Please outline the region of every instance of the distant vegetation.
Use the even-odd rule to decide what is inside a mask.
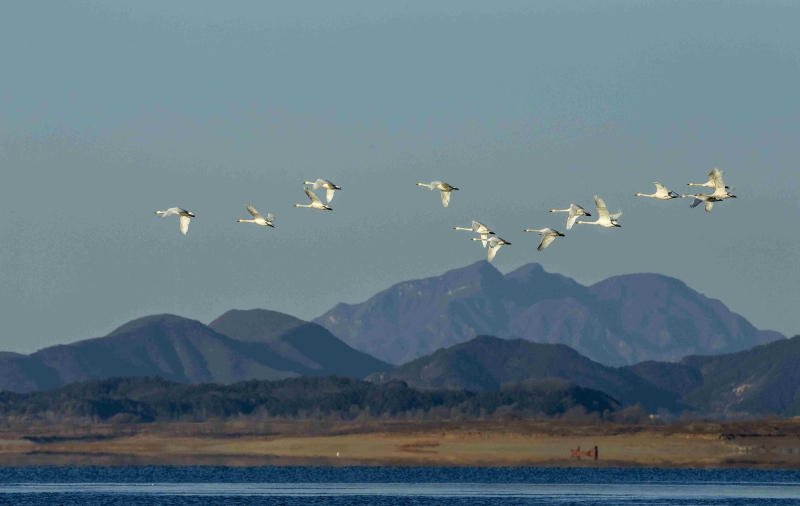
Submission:
[[[118,378],[75,383],[55,390],[18,394],[6,391],[0,392],[0,423],[10,424],[21,421],[61,423],[73,421],[112,422],[200,421],[244,418],[269,419],[407,419],[466,420],[482,418],[522,418],[576,416],[611,417],[621,407],[614,399],[598,391],[575,386],[562,381],[542,381],[508,386],[497,391],[415,390],[399,380],[378,385],[357,379],[332,376],[294,378],[276,381],[246,381],[228,385],[211,384],[191,385],[173,382],[158,378]]]

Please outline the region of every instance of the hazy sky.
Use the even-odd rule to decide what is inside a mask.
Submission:
[[[586,7],[585,2],[457,2],[384,3],[380,2],[115,2],[0,2],[0,298],[0,349],[23,352],[102,335],[130,319],[164,311],[209,322],[227,309],[265,307],[310,320],[340,302],[359,302],[398,281],[435,275],[485,258],[485,250],[452,227],[482,221],[513,244],[500,250],[493,264],[504,273],[532,261],[588,284],[622,273],[656,272],[680,278],[700,292],[719,299],[759,327],[800,334],[798,199],[800,188],[800,10],[795,2],[606,2]],[[602,195],[612,212],[622,208],[621,229],[577,226],[542,253],[535,252],[539,237],[521,230],[549,226],[565,231],[565,215],[546,212],[573,202],[593,209],[593,194]],[[655,180],[682,194],[688,182],[702,182],[716,165],[739,196],[706,213],[686,199],[666,202],[634,197],[635,192],[652,193]],[[292,203],[307,203],[300,183],[322,177],[341,185],[329,212],[293,208]],[[177,217],[157,218],[153,211],[179,205],[197,214],[186,237],[179,235]],[[441,179],[461,188],[444,210],[437,194],[413,185]],[[276,215],[275,230],[235,222],[248,216],[244,203]]]

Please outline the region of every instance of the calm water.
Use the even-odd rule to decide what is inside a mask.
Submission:
[[[242,468],[207,467],[119,467],[115,468],[61,467],[0,468],[0,505],[175,505],[225,504],[286,505],[565,505],[731,505],[751,506],[800,504],[800,471],[615,469],[509,468],[397,468],[364,467],[350,468],[278,467]]]

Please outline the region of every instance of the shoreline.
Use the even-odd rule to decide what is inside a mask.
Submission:
[[[171,423],[118,426],[101,424],[40,426],[26,430],[0,429],[0,466],[120,466],[177,465],[270,466],[432,466],[455,467],[608,467],[800,469],[800,422],[788,420],[735,423],[698,423],[679,425],[641,426],[515,420],[506,422],[343,422],[319,423],[276,421],[267,423],[237,422]],[[597,446],[600,458],[570,458],[570,450],[579,447],[585,451]]]

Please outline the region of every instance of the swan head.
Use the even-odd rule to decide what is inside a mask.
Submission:
[[[557,235],[563,237],[565,237],[565,234],[560,232],[557,232]]]
[[[336,185],[333,185],[333,189],[337,190],[341,190],[341,187]]]
[[[188,216],[191,217],[195,217],[195,214],[191,212],[187,212]]]
[[[614,227],[621,228],[621,224],[620,226],[617,222],[613,221],[615,222],[612,222],[612,224]]]
[[[330,207],[326,205],[323,205],[323,209],[326,210],[332,211],[333,209]]]
[[[644,194],[640,193],[636,193],[635,196],[644,196]]]

